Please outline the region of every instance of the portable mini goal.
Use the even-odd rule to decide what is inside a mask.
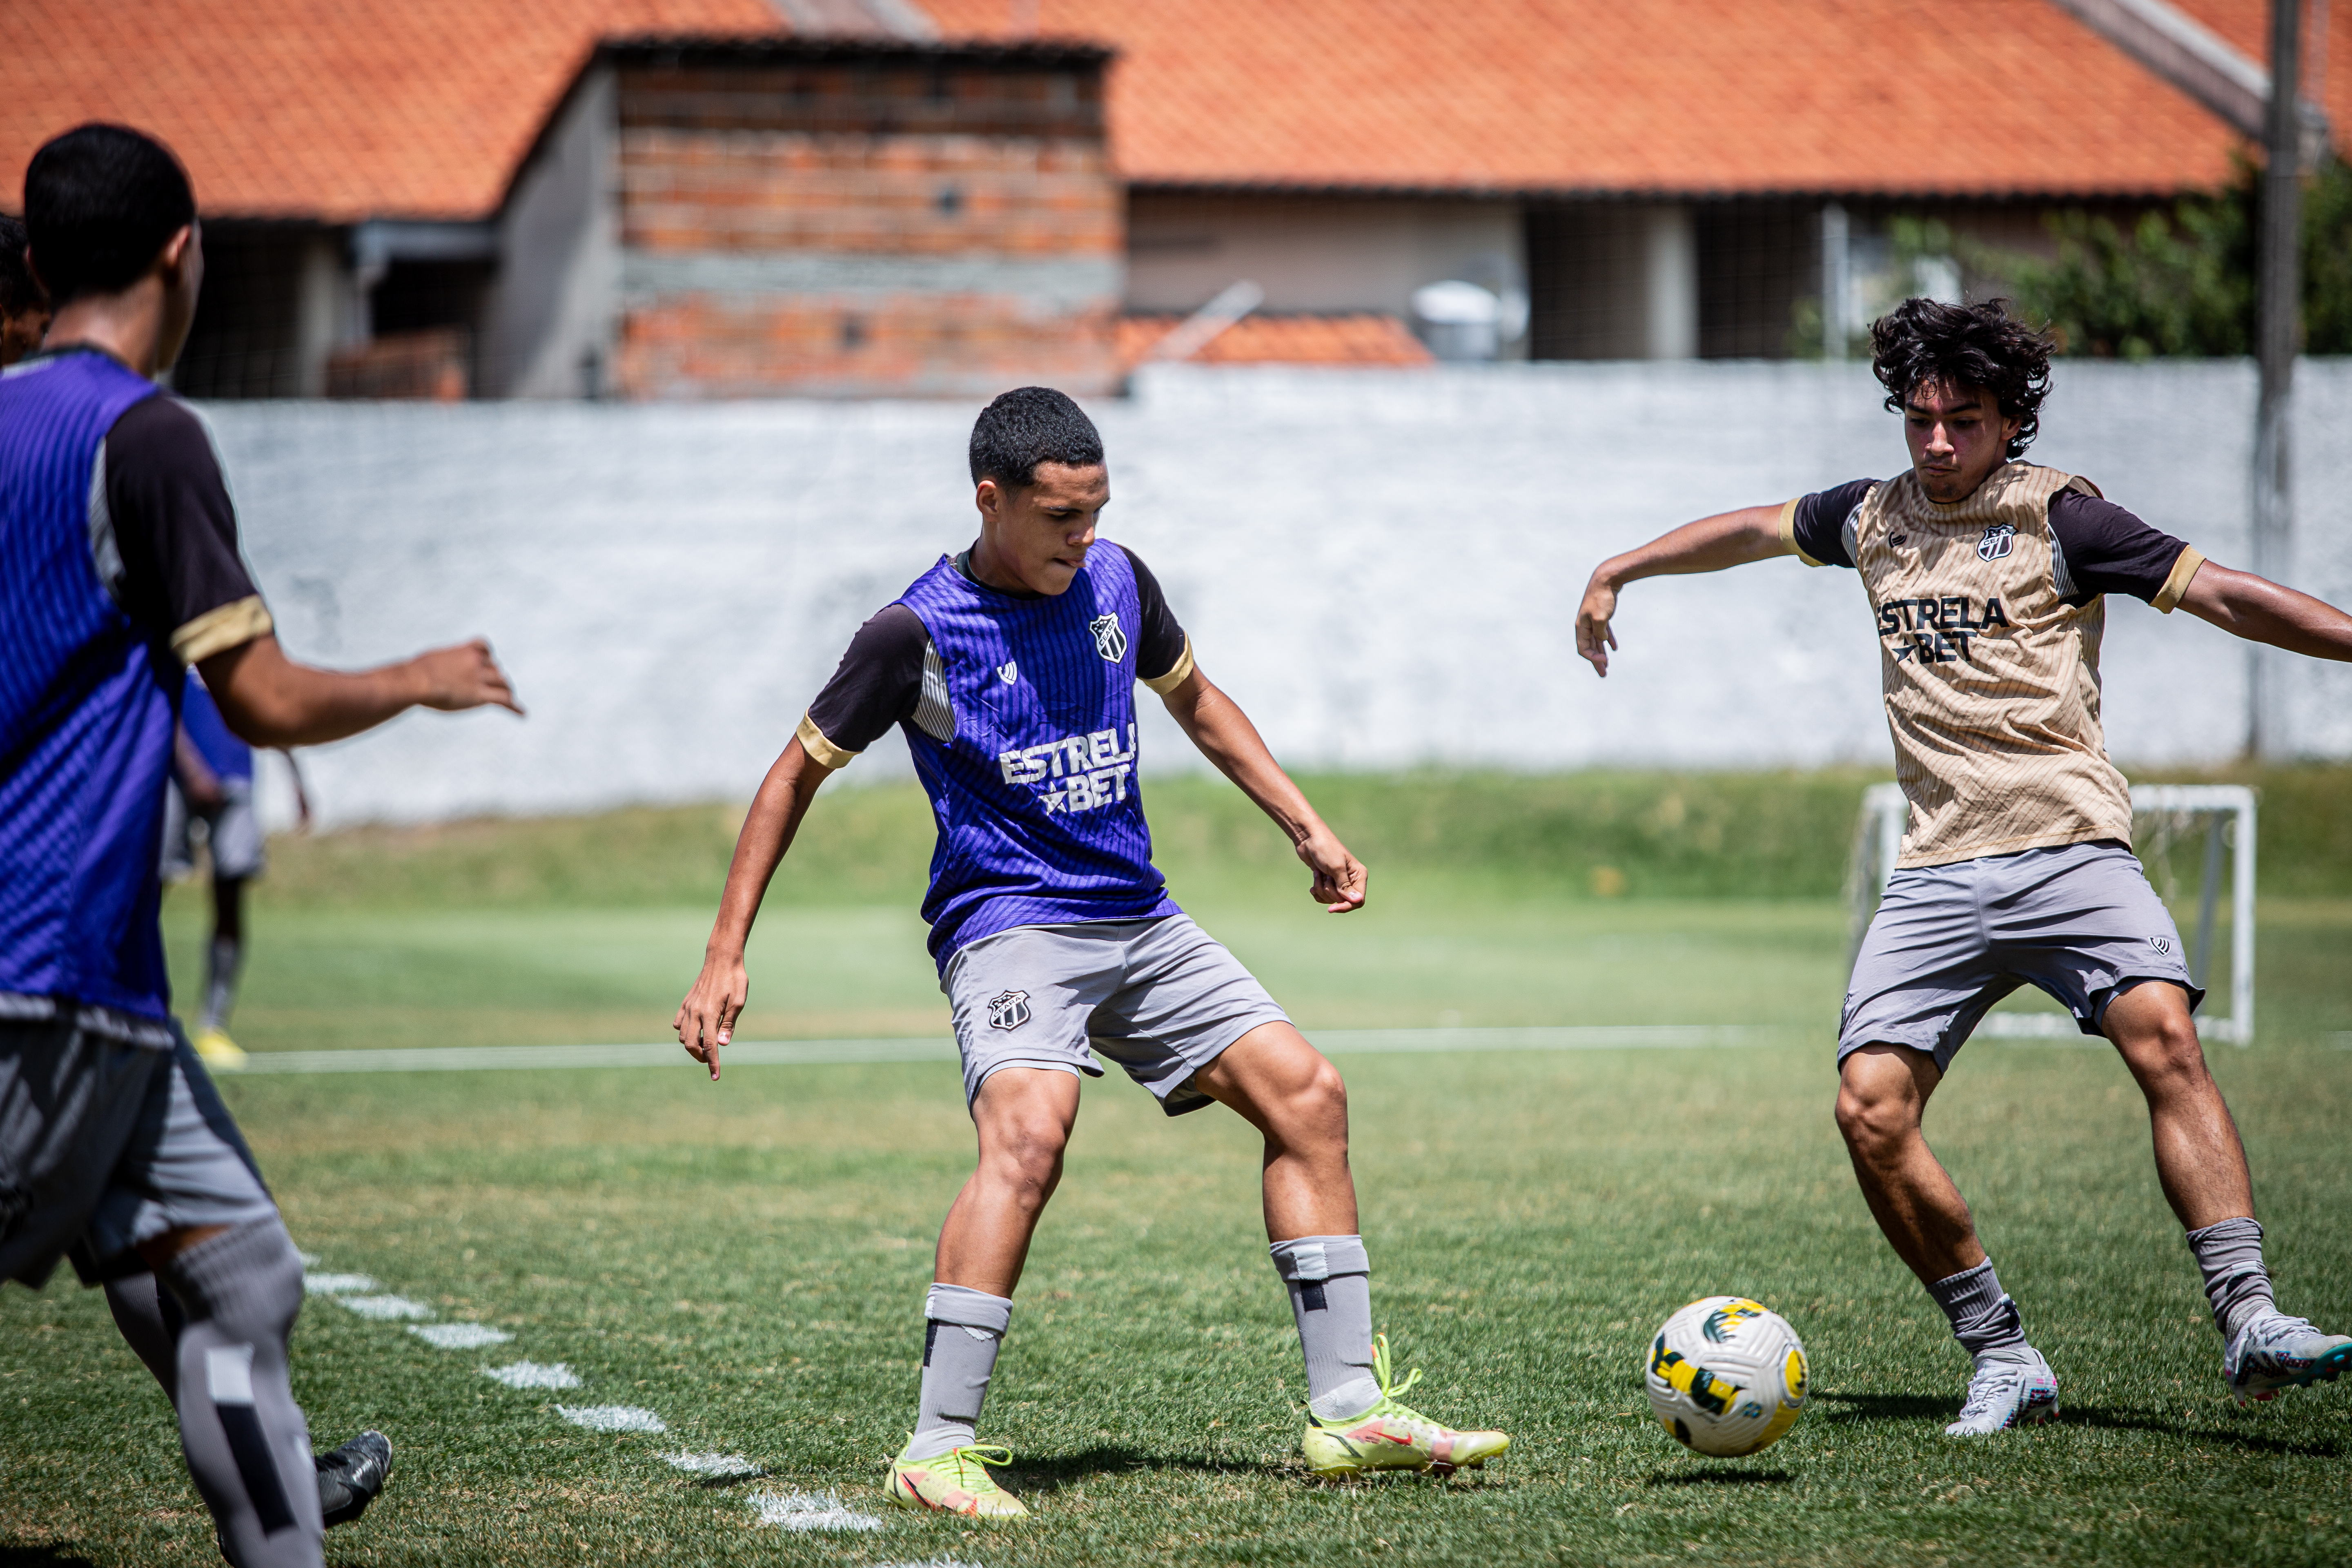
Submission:
[[[2253,995],[2256,796],[2244,785],[2139,784],[2131,787],[2135,847],[2159,895],[2174,904],[2182,891],[2175,853],[2201,844],[2201,866],[2194,883],[2199,911],[2189,959],[2190,977],[2201,987],[2210,980],[2225,857],[2231,861],[2230,1011],[2218,1016],[2210,999],[2198,1018],[2200,1036],[2244,1047],[2252,1043],[2254,1014]],[[1907,819],[1907,804],[1897,784],[1881,784],[1866,789],[1850,859],[1847,893],[1853,915],[1851,949],[1856,952],[1895,867]],[[1987,1016],[1979,1032],[2000,1037],[2072,1035],[2077,1031],[2073,1018],[2063,1015],[1994,1012]]]

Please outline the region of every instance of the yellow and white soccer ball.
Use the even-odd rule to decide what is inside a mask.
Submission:
[[[1782,1437],[1800,1416],[1807,1399],[1809,1377],[1805,1349],[1789,1321],[1751,1299],[1717,1295],[1694,1301],[1675,1312],[1656,1333],[1648,1351],[1645,1380],[1653,1409],[1668,1433],[1695,1452],[1710,1457],[1738,1457],[1759,1452]]]

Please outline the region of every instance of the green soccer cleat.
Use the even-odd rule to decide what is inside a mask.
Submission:
[[[985,1467],[1010,1464],[1012,1454],[1003,1446],[973,1444],[924,1459],[894,1458],[890,1465],[889,1496],[892,1503],[903,1508],[948,1512],[974,1518],[1013,1519],[1028,1517],[1028,1510],[1016,1497],[998,1487]]]
[[[1328,1421],[1311,1415],[1301,1442],[1312,1473],[1328,1479],[1346,1478],[1374,1470],[1404,1469],[1448,1476],[1460,1468],[1478,1468],[1507,1449],[1510,1437],[1496,1431],[1457,1431],[1443,1426],[1398,1402],[1421,1379],[1417,1368],[1400,1384],[1391,1383],[1388,1345],[1384,1334],[1375,1338],[1374,1372],[1382,1397],[1365,1412],[1347,1419]]]

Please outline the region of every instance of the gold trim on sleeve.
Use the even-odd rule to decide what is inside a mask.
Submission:
[[[215,655],[242,646],[274,632],[274,623],[260,595],[255,595],[218,606],[193,619],[174,631],[170,639],[173,651],[184,665],[194,665]]]
[[[1194,672],[1195,663],[1192,646],[1188,634],[1184,645],[1175,664],[1161,676],[1143,679],[1142,683],[1154,692],[1164,697],[1180,685]]]
[[[2105,499],[2103,492],[2095,482],[2083,476],[2072,475],[2063,489],[2077,492],[2092,499]]]
[[[1807,567],[1822,567],[1825,563],[1806,553],[1798,543],[1795,535],[1796,514],[1802,497],[1790,499],[1780,510],[1779,519],[1779,536],[1784,553],[1795,554]]]
[[[2161,588],[2151,603],[2159,612],[2169,614],[2179,605],[2206,558],[2192,546],[2184,545]]]
[[[838,770],[846,766],[859,752],[839,747],[827,738],[805,712],[795,731],[795,736],[813,761],[830,770]]]

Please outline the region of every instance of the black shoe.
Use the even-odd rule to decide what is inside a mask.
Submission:
[[[383,1434],[370,1429],[328,1454],[314,1457],[323,1522],[328,1529],[358,1520],[383,1489],[387,1480],[392,1460],[392,1445]]]

